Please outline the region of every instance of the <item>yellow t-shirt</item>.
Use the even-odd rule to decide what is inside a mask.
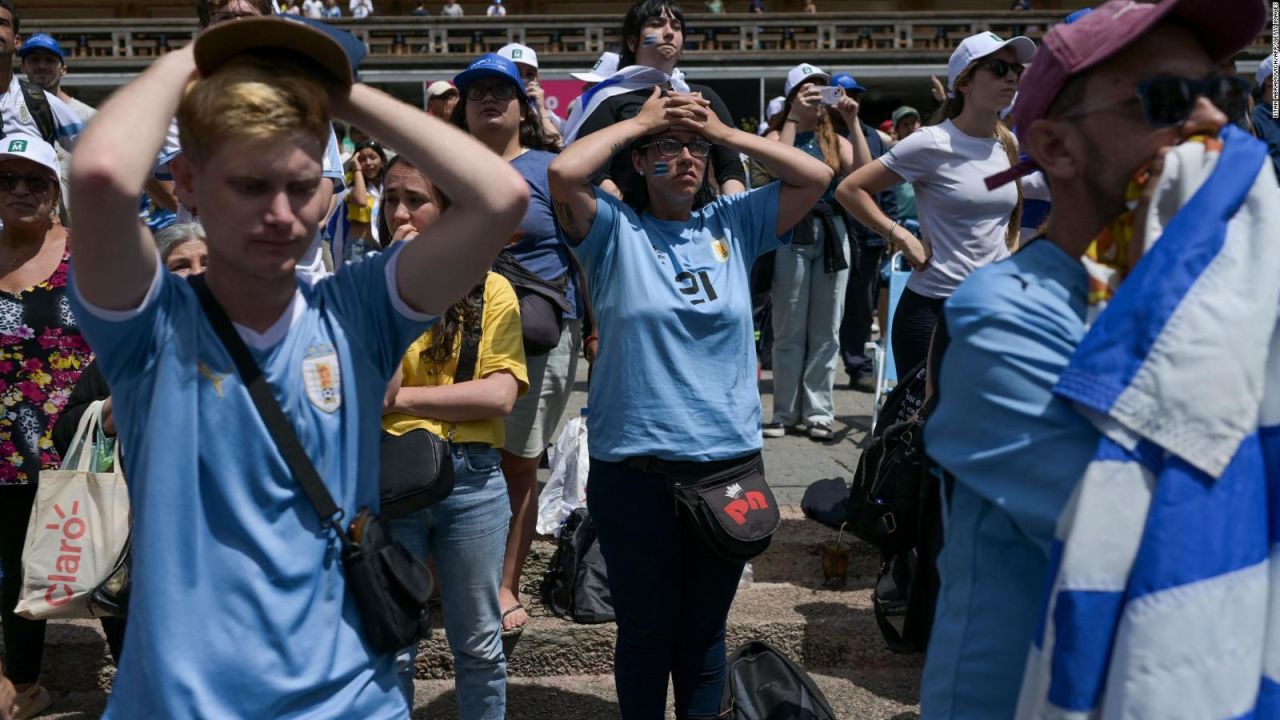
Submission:
[[[518,381],[518,397],[528,392],[528,379],[518,301],[514,290],[506,279],[490,271],[485,279],[482,331],[474,379],[480,379],[499,371],[509,371]],[[392,413],[383,417],[382,426],[389,434],[398,435],[420,428],[445,438],[452,430],[454,443],[484,443],[494,447],[503,447],[505,440],[504,418],[500,417],[457,423],[448,423],[401,413]],[[453,354],[444,365],[424,359],[422,353],[432,342],[434,328],[415,340],[402,361],[403,387],[435,386],[453,384],[460,353],[460,338],[455,339]]]

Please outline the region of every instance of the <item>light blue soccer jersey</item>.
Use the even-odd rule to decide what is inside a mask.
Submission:
[[[749,279],[750,270],[757,257],[790,239],[775,236],[780,185],[776,182],[748,193],[720,198],[695,212],[688,222],[658,220],[648,213],[638,216],[629,206],[597,188],[597,213],[586,239],[571,248],[585,271],[598,326],[599,346],[589,393],[589,447],[591,456],[610,462],[642,454],[681,460],[718,460],[741,456],[761,449],[761,414]]]
[[[286,466],[193,291],[184,280],[161,271],[140,310],[120,314],[90,308],[73,291],[73,307],[112,391],[133,510],[133,585],[126,646],[105,717],[120,720],[148,718],[404,718],[409,713],[390,656],[374,655],[364,643],[359,616],[345,583],[338,539],[325,529]],[[399,299],[394,272],[398,250],[391,250],[311,285],[303,281],[282,320],[263,335],[240,330],[313,463],[348,520],[362,507],[378,506],[379,421],[385,386],[410,342],[428,329],[430,318],[413,312]]]

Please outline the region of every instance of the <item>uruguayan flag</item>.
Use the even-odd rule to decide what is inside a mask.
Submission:
[[[563,135],[565,146],[576,140],[582,125],[605,100],[616,95],[642,89],[651,89],[656,85],[663,85],[669,82],[674,91],[684,93],[689,92],[689,88],[684,79],[684,73],[677,68],[670,76],[660,70],[646,66],[632,65],[618,71],[612,76],[596,85],[581,96],[580,102],[565,123]]]
[[[1154,720],[1280,717],[1280,509],[1280,192],[1263,143],[1228,125],[1220,155],[1192,142],[1172,150],[1152,209],[1158,236],[1086,335],[1055,390],[1089,416],[1104,436],[1060,521],[1043,621],[1027,664],[1018,710],[1018,718],[1150,718]]]

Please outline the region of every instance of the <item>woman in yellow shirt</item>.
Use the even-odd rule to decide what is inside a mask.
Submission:
[[[491,271],[481,284],[444,314],[438,323],[410,346],[403,360],[400,377],[389,387],[382,429],[397,436],[419,427],[451,441],[455,488],[448,498],[433,507],[390,521],[392,534],[421,559],[434,558],[436,577],[441,589],[446,633],[454,657],[456,689],[461,720],[485,720],[505,717],[506,663],[502,648],[499,592],[510,511],[499,451],[504,442],[504,418],[529,387],[517,298],[508,281]],[[398,157],[390,162],[385,178],[380,224],[383,237],[409,240],[438,217],[448,202],[421,173]],[[481,334],[473,380],[455,383],[463,330],[478,320]],[[403,687],[412,708],[412,660],[402,678]]]

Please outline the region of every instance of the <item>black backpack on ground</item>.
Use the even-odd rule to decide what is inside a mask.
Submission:
[[[542,602],[557,616],[570,619],[577,623],[590,624],[610,622],[615,619],[608,582],[605,562],[600,550],[595,528],[587,509],[583,507],[572,510],[561,529],[556,548],[541,584]]]
[[[838,720],[828,701],[809,675],[798,665],[775,648],[763,641],[749,641],[734,652],[727,662],[720,714],[720,720]]]
[[[853,534],[881,550],[881,567],[872,596],[875,619],[890,650],[899,653],[925,652],[930,637],[940,583],[935,563],[942,546],[941,470],[927,457],[924,446],[924,426],[938,396],[925,403],[925,360],[911,370],[887,398],[878,425],[860,459],[851,488],[847,507],[849,528]],[[936,345],[939,353],[946,343],[940,341]]]

